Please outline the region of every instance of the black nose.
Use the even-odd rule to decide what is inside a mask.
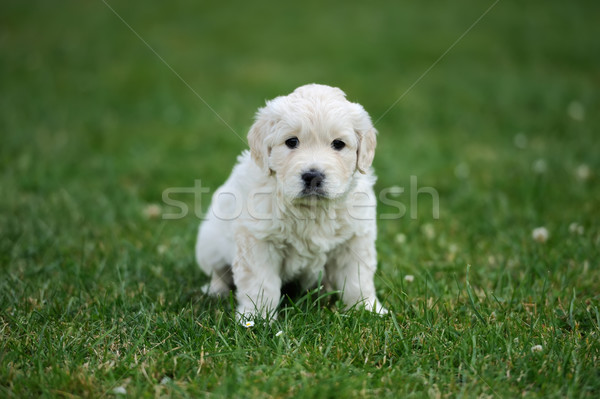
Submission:
[[[312,169],[307,172],[303,173],[301,177],[304,182],[305,187],[310,188],[320,188],[325,176],[323,173],[315,169]]]

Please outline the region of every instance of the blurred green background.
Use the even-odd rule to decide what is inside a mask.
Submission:
[[[599,6],[594,2],[533,1],[522,4],[500,1],[423,77],[423,73],[495,3],[468,2],[339,2],[202,4],[195,2],[120,2],[84,1],[55,2],[3,2],[1,16],[0,110],[3,223],[4,235],[19,235],[6,225],[35,223],[31,210],[63,213],[47,223],[64,223],[71,229],[75,218],[85,231],[103,226],[118,230],[135,222],[144,203],[160,203],[163,189],[170,187],[192,187],[195,179],[214,189],[228,176],[237,154],[246,147],[245,137],[255,111],[269,98],[288,93],[301,84],[316,82],[341,87],[352,101],[360,102],[372,116],[381,135],[374,165],[379,176],[378,188],[402,185],[408,192],[400,199],[409,209],[409,176],[416,175],[420,186],[433,186],[441,195],[441,224],[454,226],[474,241],[515,227],[516,219],[530,226],[588,221],[598,208],[598,193],[591,182],[576,179],[576,168],[585,164],[592,172],[598,169],[598,146],[599,29],[593,17]],[[401,232],[432,220],[427,195],[420,196],[422,218],[382,222],[382,231]],[[163,224],[171,236],[176,230],[190,244],[197,218]],[[531,166],[541,158],[547,173],[535,173]],[[193,206],[193,198],[184,195],[181,199]],[[69,233],[54,238],[70,241]]]
[[[43,303],[53,303],[58,313],[76,298],[89,305],[99,297],[118,299],[127,313],[129,294],[145,283],[148,304],[165,299],[175,310],[189,302],[202,303],[198,288],[205,279],[194,264],[193,247],[198,219],[193,213],[180,220],[165,220],[148,213],[148,205],[159,204],[161,213],[172,211],[161,203],[163,190],[170,187],[193,187],[195,178],[213,189],[226,179],[244,143],[255,112],[267,100],[313,81],[342,88],[350,100],[361,103],[372,117],[380,134],[374,166],[379,177],[377,189],[398,185],[408,190],[399,200],[408,208],[404,218],[379,221],[380,270],[377,282],[381,297],[394,309],[409,299],[424,300],[432,293],[402,291],[402,275],[413,274],[429,280],[431,292],[452,303],[458,282],[464,282],[467,264],[473,265],[471,281],[507,300],[534,301],[538,293],[551,305],[566,302],[575,290],[582,301],[597,305],[600,282],[598,267],[600,191],[598,187],[600,107],[600,4],[596,1],[501,1],[305,2],[83,1],[39,1],[2,1],[0,9],[0,287],[4,323],[15,326],[14,311],[26,318]],[[417,176],[419,187],[434,187],[440,194],[440,219],[433,219],[428,195],[418,197],[418,219],[410,218],[410,176]],[[540,225],[549,228],[550,240],[542,246],[532,240],[531,231]],[[568,229],[572,222],[584,227],[581,236]],[[184,194],[178,198],[193,207],[195,199]],[[3,337],[18,340],[16,329]],[[6,371],[3,382],[18,380]],[[16,365],[25,359],[2,357]]]

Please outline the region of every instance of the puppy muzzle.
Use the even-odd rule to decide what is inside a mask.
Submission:
[[[300,197],[314,196],[319,197],[327,197],[327,193],[324,189],[325,174],[317,169],[310,169],[309,171],[302,173],[301,178],[303,182],[304,186],[300,194]]]

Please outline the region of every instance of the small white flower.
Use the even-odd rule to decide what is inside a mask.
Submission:
[[[584,227],[575,222],[574,222],[569,225],[569,232],[573,234],[577,234],[582,235],[584,232]]]
[[[546,242],[549,236],[549,234],[548,230],[544,227],[537,227],[539,228],[535,228],[532,232],[532,238],[536,241],[542,243]]]
[[[162,255],[163,254],[167,252],[168,247],[165,245],[161,245],[163,244],[159,245],[158,244],[157,250],[158,254]]]
[[[255,324],[254,321],[250,320],[243,322],[243,326],[246,328],[249,328],[254,327]]]
[[[432,239],[435,237],[435,230],[433,225],[429,223],[428,223],[421,226],[422,233],[426,236],[425,237],[431,240]]]
[[[406,243],[406,235],[402,233],[400,233],[396,235],[395,240],[397,244],[402,244]]]
[[[283,333],[283,331],[282,330],[278,331],[275,335],[277,337],[281,336]]]
[[[531,349],[531,350],[533,353],[537,352],[541,352],[543,349],[542,345],[534,345]]]
[[[584,107],[580,102],[576,101],[572,101],[568,106],[567,108],[567,112],[570,117],[574,120],[579,121],[583,121],[585,118],[585,111]]]
[[[569,225],[569,229],[570,233],[575,233],[577,232],[578,224],[575,222],[574,222]]]
[[[116,387],[112,390],[113,394],[118,395],[126,395],[127,392],[126,391],[125,387],[121,386],[117,387]]]
[[[414,280],[414,275],[405,275],[404,280],[410,283],[412,283]]]
[[[528,141],[527,136],[523,133],[519,133],[514,136],[514,137],[513,141],[515,146],[520,149],[524,149],[528,146]]]
[[[455,176],[460,179],[465,179],[469,177],[470,171],[469,165],[463,162],[461,162],[455,167],[454,172]]]
[[[543,174],[546,173],[547,169],[547,162],[543,159],[538,159],[533,163],[532,168],[532,169],[535,173],[539,174]]]
[[[171,382],[171,378],[170,378],[167,376],[166,376],[162,378],[160,382],[161,385],[165,385]]]
[[[576,172],[576,176],[579,180],[584,181],[588,180],[591,174],[591,171],[588,165],[582,164],[577,167]]]
[[[155,219],[161,216],[162,211],[160,206],[156,204],[149,204],[144,208],[143,213],[146,218],[151,219]]]

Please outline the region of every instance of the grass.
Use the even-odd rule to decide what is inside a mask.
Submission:
[[[379,177],[377,189],[400,185],[408,190],[398,198],[407,211],[403,218],[379,220],[379,268],[376,283],[380,297],[393,314],[381,318],[360,311],[340,312],[335,299],[306,294],[291,295],[282,305],[278,321],[245,330],[234,321],[230,300],[216,301],[204,297],[198,289],[206,280],[192,260],[198,218],[192,213],[178,221],[147,217],[147,205],[159,203],[167,187],[193,187],[195,178],[214,189],[227,177],[257,108],[269,99],[310,81],[340,86],[377,120],[492,3],[470,1],[396,4],[339,3],[202,5],[191,2],[107,2],[231,127],[226,126],[102,1],[60,3],[4,1],[0,21],[0,397],[116,397],[178,396],[275,397],[597,397],[600,393],[600,274],[597,251],[600,246],[599,129],[599,31],[597,2],[532,1],[521,4],[501,1],[376,124],[380,134],[375,166]],[[434,187],[440,195],[440,219],[432,218],[431,199],[422,192],[411,204],[410,176],[418,177],[418,187]],[[182,194],[177,197],[188,205],[206,208],[208,199]],[[531,232],[542,225],[551,233],[546,243],[533,241]],[[583,233],[571,232],[571,222],[583,226]],[[581,164],[590,168],[590,177],[583,178]],[[382,203],[379,214],[391,211]]]

